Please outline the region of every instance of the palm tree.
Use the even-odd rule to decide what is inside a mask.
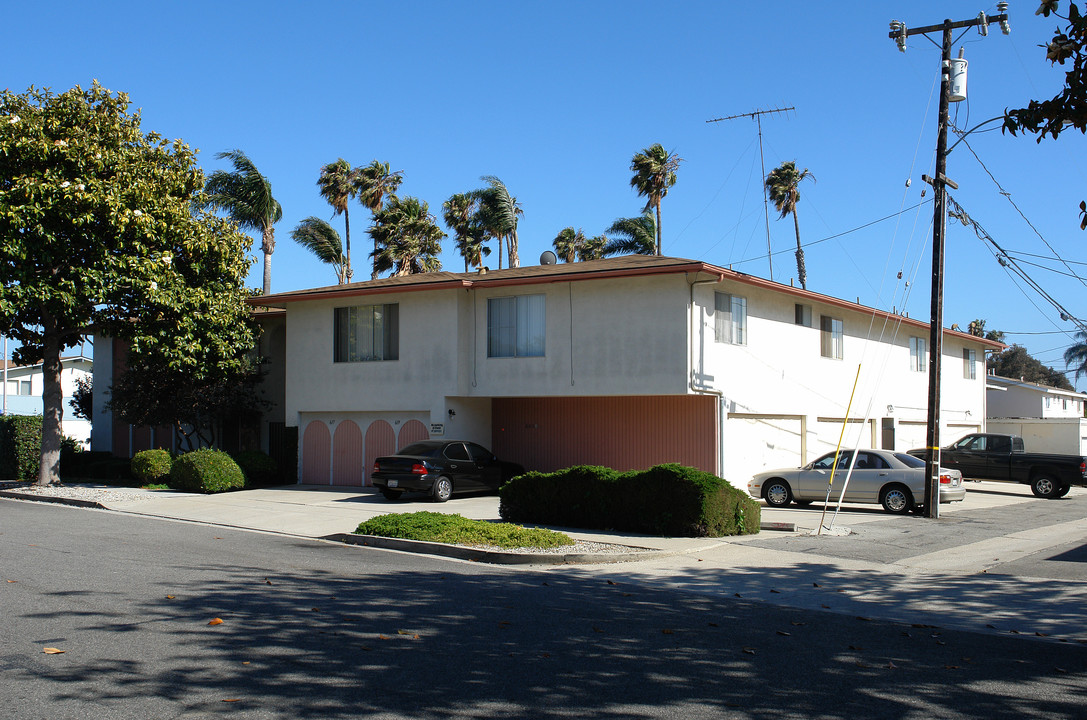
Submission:
[[[646,211],[641,216],[617,219],[606,231],[607,235],[619,237],[611,240],[604,246],[603,253],[604,257],[615,255],[636,254],[651,255],[655,254],[655,224],[652,212]]]
[[[217,153],[217,159],[228,159],[234,168],[233,172],[218,170],[211,174],[205,186],[202,203],[206,206],[225,213],[241,228],[261,231],[261,248],[264,255],[263,272],[263,294],[271,294],[271,257],[275,249],[274,224],[282,218],[282,206],[272,195],[271,184],[256,168],[252,161],[239,149]]]
[[[351,253],[349,211],[348,207],[350,199],[358,195],[358,170],[352,168],[346,160],[339,158],[338,160],[322,167],[317,182],[321,196],[332,206],[335,215],[343,214],[345,219],[345,260],[346,264],[345,275],[346,280],[350,282],[353,274],[350,258]]]
[[[603,258],[607,242],[606,236],[602,235],[595,236],[591,238],[586,238],[582,234],[582,241],[577,250],[577,256],[579,261],[595,260]]]
[[[403,175],[401,171],[391,172],[389,163],[381,163],[375,159],[368,165],[357,170],[356,187],[358,196],[361,204],[369,209],[372,214],[381,209],[385,197],[393,195],[400,187]],[[372,279],[376,279],[378,275],[377,267],[372,268]],[[375,243],[375,252],[378,249]]]
[[[1077,381],[1081,375],[1087,374],[1087,332],[1082,330],[1075,333],[1076,342],[1065,351],[1064,358],[1066,365],[1074,370],[1074,376]]]
[[[656,240],[655,253],[659,256],[662,252],[661,212],[660,207],[662,198],[667,195],[668,189],[676,183],[677,179],[676,173],[682,158],[666,151],[658,142],[633,156],[630,168],[633,173],[630,183],[639,195],[647,198],[645,210],[656,209]]]
[[[429,211],[427,203],[414,197],[400,198],[392,194],[386,203],[374,215],[374,222],[368,230],[376,245],[372,256],[378,271],[392,270],[392,275],[396,276],[440,270],[442,266],[438,257],[441,251],[440,240],[447,235],[436,225],[436,219]]]
[[[478,268],[482,268],[482,256],[491,252],[483,243],[484,237],[483,230],[476,221],[476,213],[478,209],[478,200],[467,193],[456,193],[443,203],[443,218],[447,226],[454,234],[458,251],[464,259],[466,273],[470,264]]]
[[[803,250],[801,245],[799,227],[796,207],[800,199],[798,188],[799,183],[809,177],[815,182],[815,178],[806,167],[803,171],[798,171],[795,161],[788,161],[783,163],[768,174],[765,180],[765,185],[769,198],[779,212],[781,220],[791,213],[793,217],[797,245],[796,256],[799,280],[803,289],[806,289],[806,270]]]
[[[488,187],[473,191],[471,195],[479,200],[479,210],[477,214],[480,223],[488,235],[496,238],[499,244],[499,269],[501,269],[502,243],[504,239],[507,243],[510,269],[519,267],[517,224],[519,218],[524,214],[520,204],[515,197],[511,196],[503,182],[495,176],[481,176],[482,180],[487,183]]]
[[[291,233],[291,238],[311,251],[323,262],[332,265],[337,275],[338,284],[345,284],[347,280],[346,274],[347,266],[339,234],[326,220],[311,216],[302,221]]]
[[[560,231],[553,241],[553,246],[557,255],[565,262],[570,263],[575,262],[577,255],[579,240],[584,241],[584,233],[580,230],[575,231],[572,226]]]

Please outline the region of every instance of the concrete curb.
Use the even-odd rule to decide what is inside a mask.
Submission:
[[[695,551],[676,552],[643,548],[631,548],[633,552],[615,553],[573,553],[567,554],[519,553],[485,550],[441,543],[347,533],[338,533],[320,538],[324,540],[347,544],[441,556],[470,561],[494,564],[521,565],[608,564],[645,560],[684,554]]]
[[[107,510],[111,509],[97,502],[72,498],[6,491],[0,491],[0,497],[4,497],[12,499],[59,504],[77,507]]]

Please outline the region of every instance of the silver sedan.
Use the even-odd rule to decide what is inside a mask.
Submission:
[[[860,449],[845,491],[844,502],[881,504],[887,512],[899,514],[910,512],[923,501],[926,481],[924,461],[907,454],[885,450]],[[773,470],[755,475],[747,485],[750,496],[764,499],[770,507],[785,507],[791,502],[803,505],[826,500],[829,484],[831,501],[836,502],[841,494],[854,454],[854,450],[842,450],[838,455],[836,467],[834,451],[801,468]],[[962,501],[966,497],[961,474],[958,470],[941,468],[939,503]]]

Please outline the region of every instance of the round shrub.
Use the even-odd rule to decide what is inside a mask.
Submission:
[[[282,483],[282,479],[279,464],[271,456],[261,451],[252,450],[238,452],[232,456],[245,475],[245,487],[258,487],[278,484]]]
[[[179,489],[190,492],[214,493],[243,488],[245,484],[245,476],[238,464],[225,452],[203,448],[183,455],[174,461],[170,474],[170,485]]]
[[[169,481],[173,462],[171,455],[168,451],[161,449],[153,449],[138,452],[131,460],[131,473],[143,484],[165,484]]]

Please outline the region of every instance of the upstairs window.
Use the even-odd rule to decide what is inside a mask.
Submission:
[[[926,339],[917,337],[911,337],[909,341],[910,347],[910,371],[925,372],[926,368]]]
[[[745,345],[747,338],[747,323],[746,298],[726,293],[716,292],[715,297],[715,342],[722,343]]]
[[[545,296],[541,294],[488,299],[488,357],[543,357],[545,353]]]
[[[828,316],[821,316],[821,355],[828,358],[842,360],[843,356],[844,336],[844,325],[841,319]]]
[[[397,360],[399,335],[398,304],[383,304],[336,308],[334,320],[334,362],[359,362]]]
[[[976,378],[976,351],[973,349],[963,348],[963,375],[964,379],[972,380]]]
[[[795,304],[794,321],[796,325],[807,327],[812,327],[812,317],[811,306],[800,304]]]

